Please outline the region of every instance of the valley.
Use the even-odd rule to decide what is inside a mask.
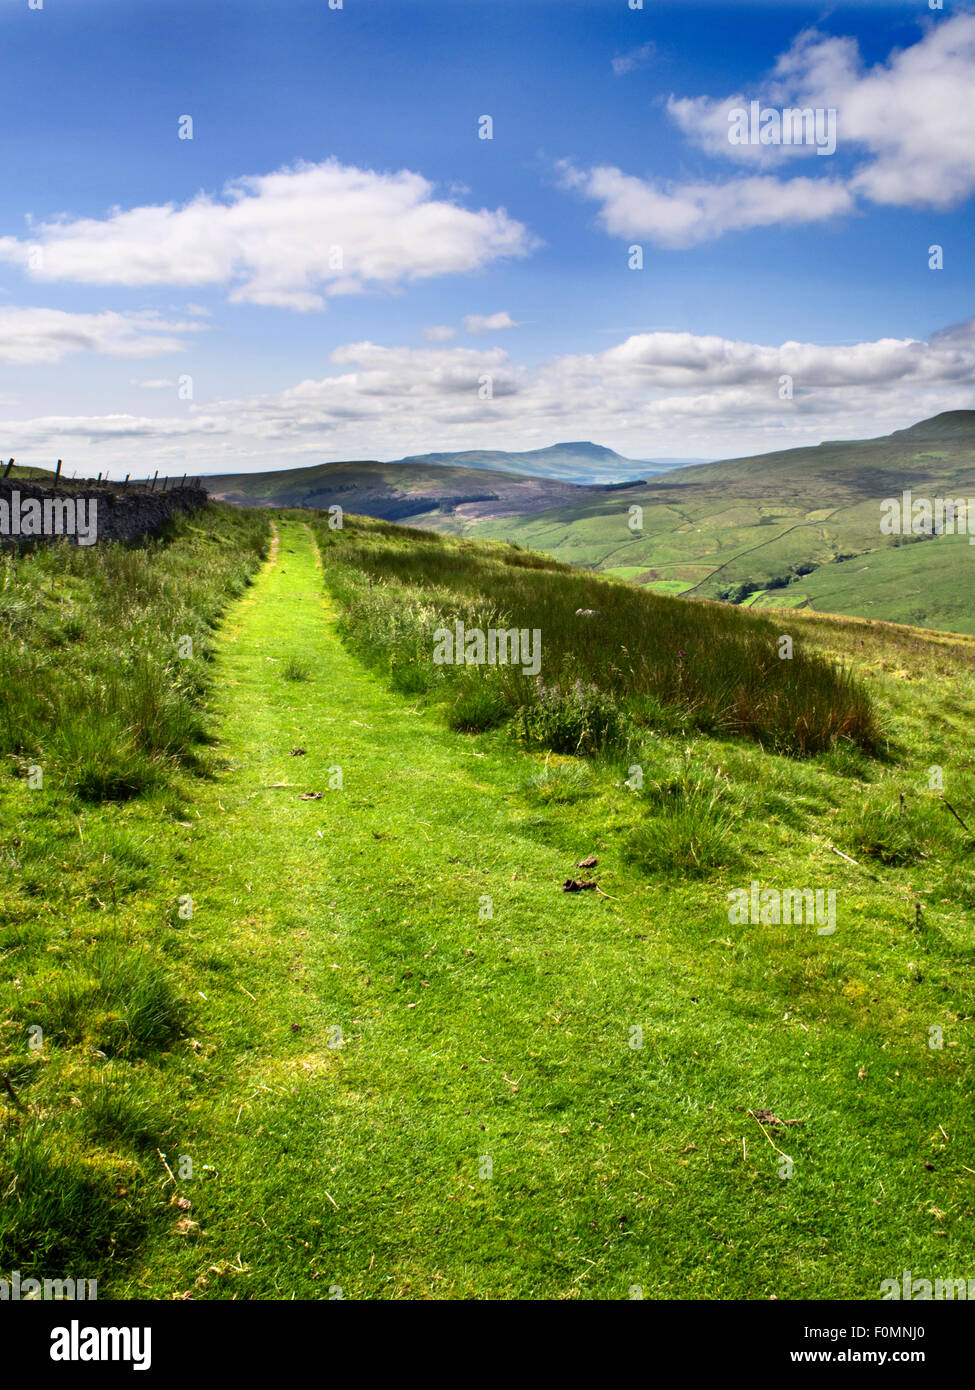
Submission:
[[[769,608],[805,608],[969,633],[975,632],[975,550],[966,554],[951,536],[894,536],[883,525],[885,500],[912,493],[929,499],[975,496],[975,411],[953,411],[877,439],[845,441],[640,475],[627,472],[640,466],[589,444],[537,451],[559,459],[564,476],[543,478],[490,470],[483,454],[424,456],[423,461],[336,463],[285,472],[207,479],[212,496],[241,505],[342,507],[346,510],[448,534],[507,541],[585,569],[646,586],[657,592]],[[606,464],[614,459],[617,477],[601,483],[570,481],[571,475]],[[462,458],[482,461],[475,467],[429,460]]]

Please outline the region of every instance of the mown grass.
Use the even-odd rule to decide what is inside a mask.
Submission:
[[[886,1276],[968,1276],[975,1194],[972,1182],[972,845],[929,782],[938,765],[948,804],[975,824],[973,645],[821,619],[796,622],[807,647],[855,668],[890,737],[882,760],[846,741],[801,760],[740,736],[700,729],[662,703],[638,742],[583,758],[517,740],[517,722],[470,735],[450,729],[423,691],[389,689],[388,666],[364,663],[337,639],[339,611],[323,614],[322,580],[300,521],[282,516],[280,557],[226,618],[217,653],[221,771],[111,805],[0,778],[7,861],[0,859],[2,1059],[25,1110],[0,1095],[0,1272],[98,1277],[101,1297],[344,1298],[627,1298],[635,1285],[648,1298],[876,1298]],[[727,892],[750,883],[836,889],[838,931],[728,921]],[[132,996],[90,962],[92,944],[109,959],[151,948],[155,988]],[[601,891],[563,893],[564,879],[591,875]],[[796,1126],[762,1126],[747,1112],[767,1108]],[[28,1031],[38,1008],[49,1031],[35,1052]],[[302,663],[307,680],[285,679],[289,662]]]
[[[778,750],[807,754],[831,748],[840,740],[874,752],[882,736],[869,697],[849,670],[798,642],[787,660],[780,656],[780,637],[793,630],[723,605],[681,602],[633,586],[596,579],[541,556],[502,545],[479,545],[445,536],[347,516],[341,532],[319,523],[315,534],[327,557],[328,585],[343,609],[343,630],[357,652],[404,693],[431,695],[444,702],[451,728],[478,732],[511,721],[525,744],[582,754],[625,746],[659,726],[747,736]],[[435,633],[458,620],[467,628],[537,630],[541,635],[542,665],[536,680],[520,667],[435,664]]]

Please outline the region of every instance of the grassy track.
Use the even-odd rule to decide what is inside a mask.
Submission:
[[[972,1190],[964,1159],[973,1135],[963,1053],[927,1048],[927,1023],[943,1023],[951,1043],[966,1037],[955,965],[938,961],[926,985],[907,955],[928,962],[931,951],[900,926],[908,907],[837,862],[845,913],[836,939],[798,928],[728,929],[724,885],[646,884],[607,852],[606,896],[559,892],[579,857],[604,852],[601,814],[533,814],[516,792],[514,758],[500,738],[461,739],[378,684],[338,642],[307,529],[284,520],[279,554],[237,611],[220,657],[229,776],[200,795],[191,856],[196,911],[186,946],[221,960],[201,1007],[186,1136],[169,1149],[194,1156],[194,1181],[160,1186],[193,1199],[192,1213],[157,1228],[117,1292],[155,1296],[242,1297],[624,1297],[637,1285],[647,1296],[874,1297],[879,1281],[906,1268],[964,1273]],[[807,848],[790,864],[784,832],[769,848],[781,881],[808,882]],[[746,1111],[766,1107],[801,1126],[763,1129]],[[780,1178],[781,1150],[794,1159],[794,1177]],[[493,898],[493,918],[478,920],[482,894]],[[330,769],[340,766],[344,787],[327,791]],[[630,1047],[633,1025],[643,1027],[643,1048]]]
[[[236,1077],[216,1111],[208,1095],[197,1108],[204,1145],[191,1146],[204,1195],[198,1208],[204,1234],[147,1251],[137,1288],[159,1295],[159,1259],[191,1283],[203,1264],[226,1270],[224,1281],[251,1296],[324,1296],[337,1284],[347,1295],[527,1296],[585,1287],[590,1267],[575,1249],[603,1204],[606,1177],[574,1159],[568,1115],[581,1080],[565,1041],[575,1036],[600,1073],[605,1065],[606,1019],[587,962],[592,943],[611,923],[605,900],[567,900],[557,889],[574,865],[574,855],[511,836],[511,815],[486,778],[485,758],[381,688],[340,645],[324,612],[320,576],[307,529],[284,522],[280,552],[243,604],[219,664],[227,689],[225,739],[236,773],[208,797],[194,860],[213,869],[198,889],[193,933],[211,940],[216,927],[234,977],[226,982],[239,1020],[230,1039],[243,1054]],[[554,1250],[537,1249],[539,1233],[559,1231],[565,1182],[580,1206]],[[299,792],[324,790],[338,765],[344,784],[318,801],[300,801]],[[618,1216],[595,1244],[626,1245]],[[610,1047],[618,1058],[626,1054],[625,1011]],[[483,893],[493,895],[494,920],[477,919]],[[308,679],[283,678],[289,657],[302,665]],[[539,1099],[540,1077],[561,1078],[556,1090]],[[529,1014],[517,1002],[528,988]],[[238,1254],[249,1273],[234,1273]]]

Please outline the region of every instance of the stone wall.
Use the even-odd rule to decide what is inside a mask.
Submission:
[[[42,504],[57,499],[84,500],[88,505],[83,514],[90,515],[90,503],[96,502],[97,543],[112,540],[134,540],[151,533],[175,513],[194,510],[205,505],[209,499],[204,488],[193,486],[151,491],[143,485],[120,486],[91,484],[52,488],[27,480],[0,479],[0,500],[7,507],[0,507],[0,528],[9,509],[10,529],[0,529],[0,544],[17,544],[45,542],[63,538],[75,544],[76,536],[34,535],[12,535],[14,510],[21,516],[26,499],[35,499]]]

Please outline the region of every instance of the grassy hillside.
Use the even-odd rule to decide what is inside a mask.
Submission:
[[[208,775],[213,724],[206,716],[216,627],[223,608],[243,592],[266,551],[267,527],[261,517],[213,508],[178,520],[143,545],[55,546],[0,558],[0,758],[0,1073],[5,1079],[0,1119],[0,1166],[5,1199],[0,1211],[0,1267],[38,1267],[78,1276],[134,1249],[144,1225],[146,1201],[141,1165],[171,1123],[170,1076],[163,1075],[170,1049],[184,1048],[188,991],[172,972],[178,904],[161,887],[167,877],[156,841],[187,815],[180,787]]]
[[[270,519],[214,509],[147,549],[37,553],[11,562],[4,591],[12,674],[54,692],[59,659],[67,675],[63,703],[9,740],[0,790],[0,1073],[0,1273],[97,1276],[101,1298],[631,1298],[871,1298],[903,1269],[967,1278],[973,1205],[972,1028],[975,641],[798,613],[789,619],[798,657],[837,708],[855,687],[881,735],[874,753],[849,738],[802,758],[749,727],[702,718],[705,677],[761,655],[780,619],[665,600],[542,564],[537,557],[354,520],[343,533],[304,513],[274,515],[279,544],[248,586]],[[493,614],[524,626],[541,617],[556,686],[580,654],[627,717],[624,741],[597,740],[589,757],[552,749],[581,724],[571,703],[469,734],[452,727],[464,671],[431,680],[429,621]],[[164,689],[217,743],[157,750],[108,697],[111,655],[134,709],[150,652],[167,673]],[[76,685],[155,773],[145,787],[80,782],[70,729],[89,733]],[[751,883],[836,892],[836,929],[729,920],[728,893]],[[679,633],[691,663],[671,685],[637,688],[656,668],[613,655],[617,617],[632,625],[641,610],[653,618],[632,631],[630,655],[664,651]],[[567,619],[581,592],[609,616],[602,643]],[[182,631],[203,637],[184,677],[172,649]],[[644,725],[630,717],[652,694],[656,715]],[[598,886],[565,893],[569,878]]]
[[[474,732],[512,722],[525,743],[540,742],[557,752],[578,753],[636,746],[649,728],[662,725],[749,735],[773,746],[804,752],[828,750],[840,739],[872,751],[880,738],[867,697],[853,678],[801,648],[788,660],[779,658],[779,630],[763,619],[718,604],[688,605],[624,584],[595,580],[540,557],[507,547],[493,548],[352,519],[342,531],[318,526],[319,542],[329,550],[331,585],[346,613],[343,626],[357,647],[404,692],[431,694],[445,701],[452,726]],[[468,629],[522,629],[539,634],[538,671],[528,675],[510,666],[436,665],[431,659],[438,631],[460,613]]]
[[[334,506],[386,520],[404,520],[448,531],[459,530],[472,518],[524,515],[557,505],[605,496],[605,489],[583,487],[567,482],[437,463],[360,461],[328,464],[272,473],[215,476],[204,480],[212,498],[244,506],[328,508]]]
[[[264,552],[266,525],[262,518],[224,511],[202,512],[197,519],[172,522],[141,546],[107,543],[88,549],[67,545],[40,547],[30,554],[2,553],[0,563],[0,751],[22,773],[29,764],[45,768],[65,792],[90,799],[121,799],[167,783],[177,768],[197,765],[207,731],[201,712],[214,622],[229,598],[239,593]]]
[[[900,623],[960,633],[975,634],[975,610],[972,599],[975,570],[975,549],[969,545],[969,537],[958,535],[865,553],[850,559],[830,564],[802,577],[785,590],[771,590],[753,597],[754,608],[779,607],[787,597],[790,606],[806,606],[818,611],[869,617],[892,615]]]
[[[881,501],[910,489],[918,496],[975,498],[975,412],[951,412],[881,439],[843,442],[685,468],[623,493],[523,518],[473,522],[467,529],[469,535],[509,539],[570,562],[643,583],[662,592],[741,601],[774,585],[765,601],[774,604],[807,602],[834,611],[861,613],[888,621],[914,622],[923,607],[929,624],[967,631],[968,616],[958,611],[958,594],[965,589],[969,554],[939,537],[926,542],[908,557],[879,557],[895,548],[894,539],[880,534]],[[872,572],[880,562],[887,583],[872,590],[869,570],[848,561],[870,551]],[[630,506],[643,507],[642,530],[630,530]]]
[[[209,492],[218,500],[230,500],[245,505],[326,507],[346,496],[349,509],[392,521],[405,514],[415,519],[425,513],[424,523],[445,514],[439,503],[453,503],[468,494],[501,504],[500,508],[464,509],[459,517],[517,514],[600,495],[602,488],[668,471],[680,462],[652,463],[630,460],[602,446],[582,441],[522,452],[483,450],[415,455],[384,463],[373,460],[348,461],[253,474],[215,475],[206,479]],[[426,507],[414,505],[409,512],[394,513],[389,505],[396,500],[427,501]]]

